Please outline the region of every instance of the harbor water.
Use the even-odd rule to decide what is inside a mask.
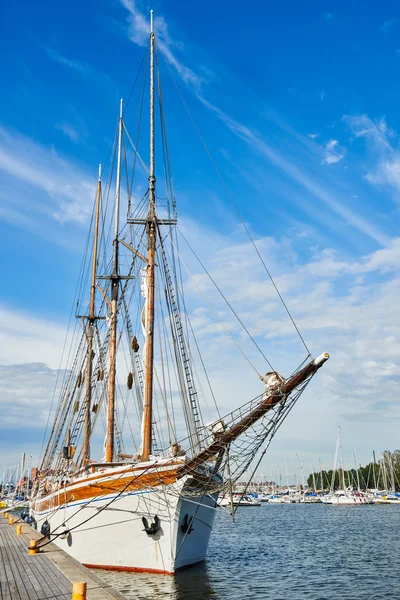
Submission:
[[[392,505],[383,506],[375,505],[340,507],[318,504],[265,504],[260,507],[241,508],[236,512],[237,522],[233,524],[228,513],[218,513],[211,539],[207,561],[203,564],[177,573],[175,577],[156,575],[99,571],[98,574],[130,600],[165,599],[177,600],[234,599],[252,598],[278,600],[290,598],[297,600],[375,600],[400,597],[400,506]]]

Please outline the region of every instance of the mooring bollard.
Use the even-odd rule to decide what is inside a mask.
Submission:
[[[30,540],[29,548],[28,553],[32,555],[37,553],[38,551],[37,544],[37,540]]]
[[[9,524],[12,525],[14,524],[14,520],[12,516],[9,518]]]
[[[22,533],[22,524],[21,526],[20,524],[16,526],[16,533],[17,535],[21,535]]]
[[[72,595],[72,600],[86,600],[87,598],[86,594],[87,588],[87,583],[85,582],[73,582]]]
[[[6,511],[5,516],[5,518],[8,519],[8,514]]]

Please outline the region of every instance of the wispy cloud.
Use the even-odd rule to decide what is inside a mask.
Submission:
[[[9,214],[10,206],[16,214],[36,220],[45,217],[61,222],[85,223],[91,212],[93,199],[95,191],[95,180],[91,180],[82,168],[75,164],[66,160],[52,147],[45,147],[16,132],[12,132],[0,126],[0,170],[3,174],[0,185],[0,212],[3,216]],[[8,195],[12,189],[12,198]]]
[[[308,174],[306,170],[288,159],[278,150],[266,143],[257,132],[242,124],[223,112],[219,108],[202,98],[203,104],[213,111],[237,137],[248,143],[249,147],[267,159],[292,179],[296,184],[301,186],[326,205],[334,212],[365,235],[369,236],[381,245],[386,245],[390,239],[374,225],[358,214],[354,212],[346,206],[346,202],[330,187],[313,175]]]
[[[324,147],[324,153],[322,161],[322,164],[331,165],[340,162],[344,158],[344,154],[339,144],[338,140],[332,139],[326,143]]]
[[[390,19],[386,21],[381,25],[380,30],[382,33],[387,34],[389,33],[397,22],[397,19]]]
[[[369,169],[365,177],[371,184],[385,186],[395,191],[395,197],[398,202],[400,199],[400,150],[398,138],[396,134],[387,124],[385,119],[373,120],[366,115],[356,115],[354,116],[345,116],[344,118],[355,137],[364,139],[366,146],[374,160],[374,164]]]
[[[347,115],[343,116],[343,119],[348,125],[355,137],[364,137],[371,143],[375,149],[379,151],[392,149],[391,140],[395,135],[394,131],[387,125],[385,118],[381,118],[377,120],[372,120],[366,113],[361,115]]]
[[[196,73],[176,57],[173,50],[176,49],[182,50],[184,45],[180,42],[174,42],[170,36],[167,23],[163,17],[156,16],[154,23],[155,30],[157,31],[157,46],[163,54],[168,63],[173,67],[184,82],[193,86],[195,90],[200,90],[202,84],[208,80],[209,74],[205,77],[204,70],[202,75]],[[148,42],[149,38],[150,25],[149,20],[139,8],[134,0],[121,0],[122,4],[129,13],[129,27],[128,34],[131,41],[141,46],[146,46]]]
[[[76,144],[85,142],[89,135],[87,128],[83,119],[79,117],[73,109],[70,109],[71,117],[67,120],[60,121],[55,124],[55,128],[59,130],[67,137]]]
[[[184,83],[188,85],[203,105],[217,116],[233,134],[247,144],[252,152],[256,152],[281,170],[298,185],[303,187],[310,193],[353,226],[364,234],[372,238],[380,244],[385,244],[389,239],[373,224],[351,210],[335,191],[327,186],[313,174],[308,174],[303,165],[299,165],[285,156],[280,150],[266,143],[260,133],[229,115],[212,102],[207,99],[204,83],[204,79],[184,64],[183,60],[178,59],[176,55],[182,48],[181,44],[174,44],[171,40],[165,20],[161,18],[160,23],[160,32],[157,28],[157,19],[155,23],[159,48],[163,53],[167,61],[176,71]],[[148,36],[149,26],[147,19],[134,0],[121,0],[122,5],[129,11],[129,37],[136,44],[144,45]],[[340,153],[335,152],[337,163]]]
[[[53,48],[51,48],[38,42],[39,46],[44,50],[50,59],[59,64],[76,72],[84,81],[90,80],[91,83],[96,83],[102,85],[112,86],[115,87],[115,85],[111,78],[106,74],[100,71],[88,63],[86,62],[67,58]]]
[[[79,133],[76,128],[69,124],[62,122],[60,123],[56,123],[55,127],[61,131],[72,141],[76,143],[80,141],[81,137]]]

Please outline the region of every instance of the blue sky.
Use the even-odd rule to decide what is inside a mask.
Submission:
[[[202,146],[172,82],[170,72],[177,83],[237,206],[258,241],[314,352],[333,350],[332,363],[303,407],[295,407],[301,428],[289,423],[271,450],[271,464],[282,464],[283,454],[298,452],[306,463],[333,458],[337,423],[342,425],[350,446],[356,444],[366,461],[371,451],[396,446],[397,393],[400,365],[398,297],[400,248],[398,240],[400,176],[399,123],[400,18],[398,2],[308,2],[252,3],[250,11],[237,2],[204,2],[199,6],[179,2],[154,4],[173,173],[180,215],[198,250],[202,249],[205,234],[211,243],[205,257],[234,297],[239,259],[248,250],[235,211]],[[0,326],[3,404],[16,401],[17,413],[2,425],[0,451],[12,459],[19,451],[25,425],[18,426],[18,410],[34,418],[36,403],[44,414],[51,392],[69,316],[94,193],[97,165],[107,156],[114,132],[120,97],[127,98],[145,49],[149,5],[139,2],[102,0],[96,4],[75,2],[8,5],[0,25],[3,93],[0,98],[0,246],[3,281],[0,308],[3,317]],[[255,264],[249,260],[239,278],[249,293],[236,297],[236,307],[251,321],[250,305],[258,316],[256,332],[272,352],[287,339],[286,322],[281,329],[269,321],[262,305],[263,275],[258,270],[252,283],[246,274]],[[35,455],[43,431],[41,417],[30,436],[28,453]],[[25,363],[32,389],[28,391],[20,365]],[[224,384],[217,381],[216,386],[223,394]]]

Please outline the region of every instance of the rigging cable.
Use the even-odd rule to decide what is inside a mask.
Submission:
[[[189,248],[213,284],[236,318],[246,332],[253,343],[259,351],[267,363],[270,367],[272,371],[275,371],[270,362],[265,355],[260,347],[243,322],[218,285],[210,273],[200,259],[194,250],[190,245],[188,241],[182,232],[177,226],[178,231]]]
[[[171,238],[170,240],[171,244],[175,247],[175,250],[180,260],[192,281],[212,312],[217,320],[231,339],[245,359],[257,374],[260,378],[261,375],[253,364],[247,356],[233,337],[227,328],[218,316],[205,296],[192,275],[182,257],[176,248]],[[271,368],[273,370],[269,362],[267,361]]]

